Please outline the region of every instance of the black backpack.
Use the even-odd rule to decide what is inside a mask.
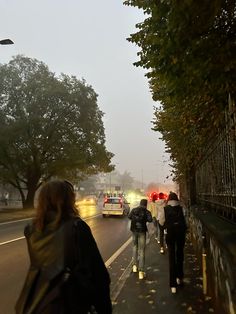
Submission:
[[[138,208],[133,211],[132,221],[133,229],[137,232],[145,232],[146,230],[146,221],[147,223],[146,209],[144,208]]]
[[[185,219],[183,213],[182,207],[180,205],[176,206],[172,206],[168,205],[165,208],[165,213],[166,217],[165,226],[168,230],[170,228],[174,229],[173,228],[178,231],[179,230],[185,231],[186,229],[186,224]]]

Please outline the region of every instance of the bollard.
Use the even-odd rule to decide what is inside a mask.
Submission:
[[[202,236],[203,243],[202,252],[202,267],[203,283],[203,294],[206,295],[207,293],[207,273],[206,256],[207,256],[206,251],[206,236],[204,233]]]

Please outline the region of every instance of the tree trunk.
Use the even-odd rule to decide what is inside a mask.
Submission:
[[[30,184],[29,183],[28,188],[27,194],[25,198],[22,202],[23,202],[23,208],[26,209],[30,209],[34,208],[34,199],[37,188],[37,184]]]

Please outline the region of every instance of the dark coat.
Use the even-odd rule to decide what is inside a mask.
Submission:
[[[182,207],[179,204],[173,205],[168,204],[168,205],[164,207],[165,219],[165,223],[164,225],[167,230],[167,234],[174,237],[179,235],[180,233],[185,234],[186,232],[187,227]]]
[[[133,232],[147,232],[147,227],[146,223],[148,222],[152,222],[152,217],[151,213],[146,207],[142,206],[138,206],[138,207],[132,209],[129,215],[128,216],[129,219],[131,219],[131,225],[130,230]]]
[[[108,314],[112,313],[109,288],[110,282],[110,277],[98,249],[94,238],[89,227],[84,221],[79,218],[72,218],[55,230],[52,226],[52,224],[48,224],[43,232],[36,231],[34,225],[26,225],[25,232],[30,260],[30,267],[20,296],[16,305],[16,314],[22,314],[86,314],[92,304],[96,309],[97,313],[102,314]],[[49,295],[53,288],[60,286],[53,294],[53,300],[41,310],[43,300],[47,300]]]

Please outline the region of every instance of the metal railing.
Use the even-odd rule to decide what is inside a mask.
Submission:
[[[213,142],[209,146],[206,150],[203,158],[196,168],[196,193],[197,203],[206,208],[214,211],[219,215],[231,221],[236,222],[236,107],[234,102],[229,98],[229,109],[225,115],[226,117],[226,123],[225,127]]]

